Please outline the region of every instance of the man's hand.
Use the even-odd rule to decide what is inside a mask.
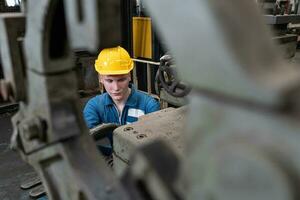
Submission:
[[[108,123],[104,124],[101,124],[91,129],[90,130],[90,135],[93,136],[94,140],[96,141],[100,139],[102,139],[106,137],[113,132],[113,130],[120,126],[120,125],[112,123]]]

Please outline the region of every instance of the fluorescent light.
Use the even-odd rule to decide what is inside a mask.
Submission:
[[[15,5],[20,5],[21,0],[4,0],[6,1],[6,5],[10,7],[17,6]]]

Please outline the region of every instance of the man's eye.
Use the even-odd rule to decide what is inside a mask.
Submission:
[[[109,79],[105,81],[108,83],[112,83],[114,81]]]
[[[124,82],[126,79],[127,78],[123,78],[118,80],[120,82]]]

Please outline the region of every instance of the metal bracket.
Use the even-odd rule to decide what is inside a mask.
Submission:
[[[121,5],[120,0],[76,0],[78,1],[70,0],[64,0],[65,7],[66,13],[67,25],[69,32],[70,42],[73,49],[87,50],[91,52],[98,53],[99,49],[116,46],[121,44]]]

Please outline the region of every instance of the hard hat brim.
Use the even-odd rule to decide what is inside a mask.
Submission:
[[[129,72],[133,69],[134,65],[133,62],[131,66],[129,69],[123,70],[112,70],[114,71],[110,70],[103,70],[99,71],[101,70],[96,70],[99,74],[104,75],[119,75],[131,73]]]

